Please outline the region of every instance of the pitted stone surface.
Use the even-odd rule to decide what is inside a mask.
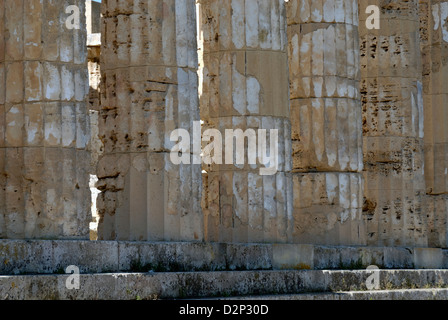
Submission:
[[[21,239],[45,238],[66,239],[88,237],[89,211],[99,209],[99,239],[138,240],[255,242],[385,246],[446,247],[448,221],[446,99],[448,82],[446,68],[448,1],[289,0],[230,0],[222,1],[150,0],[102,1],[102,18],[92,19],[97,4],[73,1],[81,10],[81,29],[67,29],[65,6],[53,1],[0,0],[0,238]],[[192,138],[193,122],[202,120],[204,129],[279,129],[279,167],[276,176],[260,176],[260,165],[174,165],[169,158],[172,146],[170,134],[176,128],[188,129]],[[365,10],[369,4],[380,7],[380,30],[367,30]],[[93,192],[96,174],[100,191],[97,206],[90,206],[89,173]],[[200,155],[193,146],[183,152],[192,159]],[[96,33],[101,22],[101,41]]]
[[[397,245],[438,246],[433,239],[447,232],[441,220],[434,220],[433,214],[426,205],[426,201],[431,201],[426,195],[425,184],[424,137],[425,133],[424,118],[425,111],[422,72],[422,57],[419,40],[421,31],[419,13],[421,5],[418,0],[389,2],[377,1],[360,1],[360,7],[365,8],[367,4],[376,4],[381,8],[380,30],[368,30],[365,23],[367,15],[363,14],[360,19],[361,71],[362,75],[361,88],[363,107],[363,113],[365,200],[364,209],[367,219],[367,244],[393,246]]]
[[[199,241],[203,239],[203,221],[201,209],[201,165],[174,165],[170,160],[170,152],[175,143],[170,141],[170,133],[176,129],[187,129],[192,135],[193,121],[199,121],[197,65],[196,24],[195,4],[194,0],[158,1],[136,1],[105,1],[102,6],[101,89],[101,107],[99,115],[99,135],[105,149],[99,160],[97,172],[99,180],[97,187],[102,191],[98,199],[99,224],[98,235],[99,240],[135,240]],[[193,156],[191,149],[186,152]]]
[[[243,244],[221,243],[154,242],[80,241],[49,241],[35,240],[31,241],[11,240],[1,240],[0,245],[0,275],[37,274],[53,274],[72,265],[79,267],[81,273],[134,272],[162,271],[169,272],[184,271],[214,271],[263,270],[327,270],[364,269],[371,265],[375,265],[382,269],[448,269],[448,251],[442,249],[402,247],[346,247],[290,244]]]
[[[361,172],[363,167],[362,140],[361,105],[359,88],[360,76],[358,28],[358,7],[353,0],[335,1],[292,0],[287,3],[291,113],[293,160],[293,173],[294,221],[293,238],[295,242],[336,245],[353,244],[365,244],[366,240],[364,218],[362,211],[363,195],[363,184]]]
[[[268,134],[266,149],[269,154],[273,155],[271,128],[278,130],[278,170],[273,174],[261,175],[259,170],[265,166],[258,159],[256,164],[248,164],[248,158],[253,152],[247,144],[258,145],[255,152],[260,155],[260,136],[244,145],[245,163],[240,165],[230,163],[205,165],[203,200],[205,239],[209,241],[228,242],[292,242],[292,183],[290,174],[291,168],[291,127],[289,118],[287,45],[285,4],[283,0],[245,0],[231,1],[205,0],[199,2],[201,67],[200,76],[202,80],[200,96],[201,117],[204,122],[204,130],[217,128],[225,136],[226,129],[253,129],[256,133],[260,129],[267,130]],[[228,147],[229,142],[226,138],[224,149]],[[229,152],[225,152],[226,159]]]
[[[407,299],[417,298],[440,298],[446,296],[446,288],[448,279],[446,270],[431,270],[383,271],[379,273],[381,292],[375,291],[367,291],[367,278],[371,276],[371,272],[365,271],[254,271],[208,272],[146,273],[128,273],[90,274],[80,275],[80,290],[67,290],[66,281],[69,275],[52,275],[0,276],[0,299],[17,300],[107,300],[170,299],[245,296],[249,299],[254,295],[260,296],[275,295],[279,296],[299,294],[309,292],[318,292],[327,295],[329,299],[337,299],[337,296],[345,295],[345,299],[355,298],[374,299],[383,297]]]
[[[39,1],[1,0],[0,5],[0,238],[21,239],[89,239],[90,203],[89,178],[89,118],[85,100],[88,86],[87,57],[85,23],[85,1],[71,1],[80,9],[80,29],[67,29],[66,24],[67,16],[63,2],[43,0]]]

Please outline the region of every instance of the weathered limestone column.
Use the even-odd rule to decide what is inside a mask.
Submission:
[[[366,244],[365,227],[362,212],[362,176],[361,172],[363,167],[361,105],[359,87],[360,76],[358,34],[358,11],[357,2],[352,0],[332,1],[292,0],[287,3],[288,23],[289,58],[293,161],[294,204],[294,241],[305,243],[312,243],[338,245],[357,245]]]
[[[363,0],[358,3],[363,14],[360,17],[361,60],[362,81],[361,88],[363,106],[363,118],[365,175],[365,210],[368,217],[367,228],[369,244],[393,246],[398,245],[407,245],[426,246],[428,242],[428,217],[426,209],[422,207],[425,194],[423,138],[424,130],[422,71],[422,59],[419,40],[419,1],[371,1]],[[377,5],[381,10],[379,30],[367,30],[365,8],[369,5]]]
[[[439,0],[425,1],[421,0],[419,4],[420,24],[420,35],[423,64],[423,83],[425,150],[425,176],[427,197],[424,211],[429,215],[430,221],[428,228],[428,245],[432,247],[447,247],[448,195],[448,111],[447,106],[448,94],[448,2]]]
[[[145,240],[190,241],[203,240],[203,223],[200,205],[201,193],[201,165],[174,165],[170,159],[170,152],[175,143],[170,141],[170,133],[177,128],[185,129],[192,133],[193,121],[199,121],[199,111],[197,89],[197,56],[195,0],[102,1],[101,94],[101,105],[99,129],[105,152],[100,158],[97,172],[99,180],[98,187],[102,192],[98,200],[98,208],[100,217],[98,237],[105,240]]]
[[[88,239],[90,214],[89,169],[90,156],[87,147],[89,139],[88,112],[85,101],[88,85],[88,78],[86,58],[85,4],[82,0],[66,1],[32,0],[0,0],[0,237],[14,239]],[[66,7],[75,4],[80,12],[79,29],[67,29],[66,21],[71,15],[66,13]]]
[[[231,242],[292,242],[292,188],[289,172],[291,168],[290,125],[289,114],[286,27],[284,0],[199,0],[200,34],[202,41],[200,47],[203,57],[201,64],[201,117],[204,122],[204,129],[216,129],[220,131],[224,140],[225,130],[266,129],[268,133],[267,142],[268,155],[276,153],[269,147],[274,135],[268,135],[271,129],[278,129],[278,169],[274,174],[262,175],[259,169],[266,167],[258,159],[256,165],[249,165],[249,156],[245,157],[245,165],[224,163],[205,166],[204,183],[204,200],[205,238],[210,241]],[[261,149],[257,145],[262,135],[257,133],[257,143],[253,138],[245,140],[244,147],[245,155],[252,155]],[[223,145],[223,162],[225,162],[226,149],[231,140],[227,139]]]
[[[422,36],[423,70],[423,88],[425,107],[425,173],[427,188],[427,192],[434,195],[448,193],[448,131],[447,127],[448,119],[448,111],[446,107],[448,96],[448,25],[447,21],[448,17],[448,1],[426,1],[420,4],[420,13],[425,24],[421,27],[425,32]]]

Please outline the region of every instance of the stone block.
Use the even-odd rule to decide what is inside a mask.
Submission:
[[[54,265],[65,270],[69,266],[73,265],[79,267],[81,272],[84,273],[94,272],[95,273],[110,272],[115,270],[119,270],[118,249],[118,243],[114,242],[65,241],[60,242],[56,241],[53,241],[53,253]]]
[[[410,269],[414,268],[414,254],[412,248],[402,248],[384,247],[384,267],[388,269],[397,269],[399,268]]]
[[[226,255],[226,269],[235,270],[264,270],[273,268],[272,252],[272,248],[270,246],[261,244],[256,245],[248,244],[227,244]]]
[[[443,267],[443,253],[442,249],[428,248],[414,248],[414,264],[415,268],[422,269],[439,269]]]
[[[23,98],[24,87],[23,89],[24,77],[24,67],[22,62],[14,62],[6,65],[6,101],[10,103],[18,103],[22,101],[24,97]]]
[[[274,270],[284,270],[288,269],[303,270],[310,270],[314,269],[314,246],[310,245],[282,244],[272,246],[272,262]]]

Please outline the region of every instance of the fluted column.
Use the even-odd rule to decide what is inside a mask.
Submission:
[[[448,66],[446,62],[448,54],[448,26],[446,22],[448,18],[448,1],[433,1],[424,2],[420,4],[421,8],[420,12],[423,25],[424,34],[422,34],[423,76],[423,90],[425,106],[425,174],[428,193],[433,195],[448,193],[448,131],[445,127],[448,122],[448,112],[445,107],[448,96]]]
[[[419,0],[386,2],[362,0],[359,4],[363,11],[369,5],[377,5],[381,10],[379,30],[368,30],[365,22],[367,15],[363,13],[360,19],[361,59],[362,81],[361,88],[363,104],[363,118],[365,175],[365,189],[367,221],[368,243],[374,245],[415,245],[426,246],[428,242],[428,221],[427,210],[422,206],[425,194],[424,163],[424,115],[422,73],[422,59],[419,38]]]
[[[0,0],[0,238],[21,239],[88,239],[90,215],[89,168],[90,157],[87,148],[89,137],[89,124],[85,98],[88,88],[88,78],[86,56],[85,1],[13,0]],[[74,5],[78,9],[66,12],[68,5]],[[71,17],[70,12],[80,14]]]
[[[427,197],[425,205],[425,210],[431,220],[428,228],[428,245],[434,247],[446,247],[447,243],[448,199],[448,111],[447,107],[448,95],[448,22],[448,1],[442,1],[438,0],[426,1],[421,0],[419,4],[420,26],[420,43],[422,51],[424,118],[425,169],[425,177]]]
[[[361,105],[359,87],[360,75],[358,33],[358,11],[357,2],[352,0],[333,1],[290,0],[287,5],[288,22],[289,60],[292,138],[294,199],[294,240],[298,242],[339,245],[356,245],[365,243],[365,227],[362,212],[362,176],[361,172],[363,167]]]
[[[225,142],[223,146],[223,163],[204,166],[204,211],[206,240],[213,241],[248,242],[285,242],[292,241],[292,187],[289,175],[291,164],[290,130],[288,88],[286,22],[284,0],[199,0],[201,49],[202,57],[200,74],[202,78],[200,93],[201,109],[201,117],[204,122],[204,130],[215,129],[220,131]],[[226,130],[232,129],[251,130],[257,134],[256,138],[247,139],[244,144],[245,158],[244,165],[225,163],[225,156],[229,154],[224,150],[232,139],[225,139]],[[260,170],[271,164],[259,160],[250,166],[248,155],[254,156],[261,151],[258,143],[262,138],[257,129],[267,129],[266,149],[272,157],[276,152],[278,156],[278,168],[271,174],[262,174]],[[278,130],[278,152],[271,148],[271,142],[276,139],[271,130]]]
[[[99,134],[104,145],[104,153],[100,158],[97,172],[99,180],[98,187],[102,192],[99,197],[98,208],[100,217],[98,239],[141,240],[194,241],[203,239],[202,215],[200,206],[201,190],[201,166],[190,164],[175,165],[170,159],[170,152],[175,143],[169,140],[174,129],[186,129],[192,134],[193,121],[199,121],[199,113],[197,89],[197,58],[195,0],[181,0],[117,1],[107,0],[102,2],[102,32],[101,65],[102,80]],[[193,152],[191,148],[183,152]]]

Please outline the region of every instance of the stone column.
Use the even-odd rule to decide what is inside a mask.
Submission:
[[[199,121],[199,113],[197,89],[197,56],[195,0],[179,0],[117,1],[107,0],[102,2],[101,93],[101,107],[99,119],[99,134],[104,146],[104,152],[99,161],[97,173],[99,179],[98,188],[102,191],[98,200],[98,208],[100,217],[98,237],[105,240],[156,240],[191,241],[203,239],[203,228],[200,204],[201,192],[201,166],[188,164],[174,165],[170,159],[170,152],[175,143],[170,141],[171,132],[176,129],[185,129],[192,133],[193,121]]]
[[[422,59],[419,40],[419,1],[371,1],[363,0],[359,2],[361,13],[360,19],[361,59],[362,81],[361,88],[363,104],[363,118],[365,175],[365,210],[368,217],[367,228],[369,244],[390,246],[407,245],[426,246],[428,233],[427,212],[422,206],[425,194],[423,141],[424,133],[423,93],[422,78]],[[381,9],[379,30],[368,30],[366,24],[367,14],[364,13],[368,5],[376,5]]]
[[[286,22],[284,0],[199,0],[200,34],[202,41],[200,48],[202,54],[201,69],[201,117],[204,122],[204,129],[216,129],[221,132],[223,141],[226,134],[225,130],[254,130],[257,134],[256,138],[252,137],[244,143],[245,159],[244,164],[231,164],[224,159],[230,152],[225,151],[233,139],[226,139],[223,148],[222,164],[215,164],[204,167],[204,200],[205,238],[210,241],[231,242],[287,242],[292,240],[292,187],[289,175],[291,164],[290,130],[288,88]],[[271,129],[278,129],[278,171],[265,175],[259,170],[265,167],[258,159],[254,165],[249,165],[249,155],[253,157],[260,150],[258,143],[263,136],[258,133],[258,129],[266,129],[269,135]],[[271,139],[267,136],[267,148],[272,156],[275,152],[269,147]]]
[[[447,62],[448,54],[448,1],[426,1],[420,4],[420,11],[422,19],[424,34],[422,34],[423,72],[423,90],[425,106],[425,174],[428,194],[440,194],[448,192],[448,129],[445,127],[448,122],[448,112],[446,105],[448,94],[448,66]]]
[[[292,0],[287,3],[292,137],[294,200],[294,240],[298,242],[338,245],[359,245],[365,243],[365,227],[362,212],[362,176],[361,172],[363,167],[361,105],[359,88],[360,78],[358,34],[358,11],[357,2],[352,0],[323,0],[318,1],[306,0]]]
[[[0,238],[21,239],[88,239],[90,214],[89,169],[90,156],[87,147],[89,139],[89,124],[85,98],[88,86],[88,78],[86,58],[85,4],[82,0],[66,1],[32,0],[0,0]],[[79,10],[79,20],[66,11],[66,7],[74,4]]]
[[[447,241],[448,195],[448,114],[447,103],[448,97],[448,2],[439,0],[425,1],[421,0],[419,4],[420,22],[420,35],[423,64],[423,89],[424,111],[425,175],[427,198],[425,209],[431,219],[428,229],[429,236],[428,245],[432,247],[446,247]]]

